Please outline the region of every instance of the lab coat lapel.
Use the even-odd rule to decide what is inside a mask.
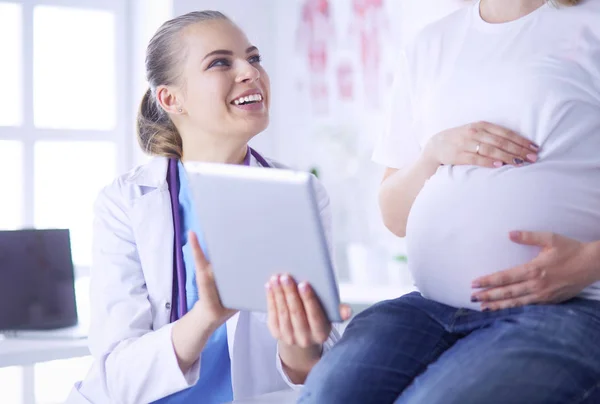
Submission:
[[[131,182],[140,187],[141,194],[133,203],[131,214],[132,224],[140,259],[147,285],[149,298],[154,307],[166,304],[173,306],[172,300],[174,235],[170,197],[166,177],[168,160],[164,158],[156,158],[141,168],[129,178]],[[160,311],[166,315],[155,318],[155,329],[161,327],[169,322],[168,311]]]

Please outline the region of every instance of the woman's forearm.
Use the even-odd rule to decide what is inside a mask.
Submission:
[[[196,306],[190,311],[173,324],[171,337],[173,346],[181,371],[185,374],[194,364],[199,359],[200,355],[212,333],[218,328],[218,325],[210,323],[202,311]]]
[[[386,226],[391,232],[400,237],[406,236],[406,226],[409,213],[413,203],[427,180],[436,172],[439,167],[439,163],[422,156],[410,167],[398,171],[383,180],[381,185],[379,195],[379,203],[383,221]]]
[[[283,369],[293,384],[303,384],[305,381],[308,374],[315,364],[320,360],[323,349],[322,345],[317,345],[307,348],[303,348],[296,346],[291,346],[286,344],[282,341],[278,341],[279,354],[283,365]]]

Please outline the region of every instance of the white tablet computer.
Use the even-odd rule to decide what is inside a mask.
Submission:
[[[330,321],[341,322],[339,311],[339,293],[332,263],[315,194],[314,176],[308,173],[281,169],[218,164],[187,162],[185,166],[197,215],[213,269],[217,286],[223,305],[234,309],[263,312],[267,311],[265,284],[273,274],[290,273],[297,282],[308,281],[319,298]]]

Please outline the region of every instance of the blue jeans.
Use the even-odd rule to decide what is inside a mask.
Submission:
[[[341,340],[327,353],[311,372],[298,402],[320,404],[386,403],[407,404],[551,404],[600,403],[600,301],[573,299],[562,304],[528,306],[493,312],[480,312],[467,309],[457,309],[425,298],[415,292],[394,300],[382,302],[357,315],[348,326]]]

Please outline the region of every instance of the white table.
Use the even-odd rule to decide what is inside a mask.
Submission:
[[[22,393],[23,395],[23,404],[35,404],[35,375],[34,366],[36,363],[87,356],[89,352],[87,339],[58,339],[56,338],[46,339],[41,335],[34,338],[10,337],[4,339],[0,338],[0,367],[18,366],[22,367],[23,383]]]

